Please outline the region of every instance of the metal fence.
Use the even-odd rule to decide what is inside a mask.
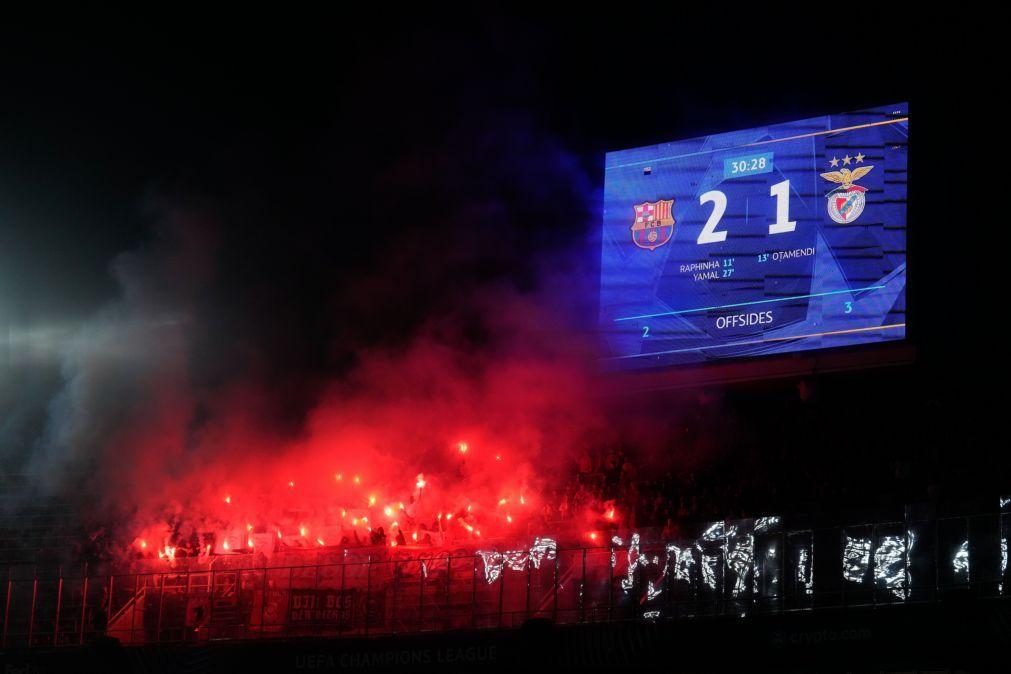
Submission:
[[[552,539],[536,539],[530,547],[460,554],[413,550],[391,559],[386,551],[340,551],[307,564],[285,564],[285,555],[243,569],[251,560],[212,558],[205,567],[187,568],[166,561],[158,571],[69,576],[10,570],[3,593],[2,648],[78,645],[105,635],[129,644],[315,636],[361,636],[466,629],[515,627],[534,617],[562,623],[660,619],[814,610],[831,607],[935,601],[951,593],[1003,598],[1008,593],[1007,552],[1009,514],[1001,513],[915,522],[888,522],[821,529],[785,529],[776,517],[713,523],[688,540],[648,541],[635,534],[613,537],[606,547],[559,548]]]

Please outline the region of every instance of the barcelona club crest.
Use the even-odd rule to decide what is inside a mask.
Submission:
[[[635,217],[631,227],[632,239],[636,246],[652,251],[670,241],[674,234],[675,222],[672,211],[674,199],[651,202],[645,202],[634,206]]]
[[[852,170],[844,167],[852,162],[859,164],[863,162],[864,154],[858,153],[855,157],[851,157],[847,154],[841,160],[835,157],[828,163],[833,167],[837,167],[841,161],[844,165],[842,169],[820,174],[824,179],[840,185],[827,194],[827,212],[833,221],[840,224],[848,224],[856,221],[863,211],[866,204],[866,188],[855,184],[857,180],[867,175],[874,167],[870,165],[862,166],[856,166]]]

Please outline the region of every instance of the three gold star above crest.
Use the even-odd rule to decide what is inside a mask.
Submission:
[[[859,164],[863,162],[866,156],[866,155],[859,153],[853,157],[850,157],[847,153],[841,160],[844,166],[848,165],[852,162]],[[831,167],[836,167],[840,164],[840,159],[834,156],[829,162]]]

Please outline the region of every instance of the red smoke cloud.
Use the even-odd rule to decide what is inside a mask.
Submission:
[[[543,534],[544,520],[560,517],[556,492],[572,484],[582,453],[622,443],[648,449],[663,435],[673,413],[617,407],[603,395],[611,384],[598,376],[594,338],[574,317],[592,314],[593,275],[580,262],[589,256],[562,249],[559,242],[581,239],[558,228],[586,214],[574,209],[586,196],[585,179],[565,155],[531,135],[491,137],[505,163],[485,162],[485,152],[444,163],[445,171],[384,177],[382,193],[403,203],[385,204],[384,213],[412,214],[388,245],[375,245],[368,260],[345,253],[345,271],[336,274],[330,255],[321,255],[313,237],[281,237],[270,227],[248,242],[244,220],[237,232],[177,208],[150,243],[117,259],[112,268],[122,296],[82,328],[63,352],[64,388],[50,405],[49,425],[34,462],[35,470],[80,491],[88,518],[111,526],[118,544],[150,554],[170,548],[201,550],[223,544],[221,532],[231,532],[230,551],[270,534],[292,545],[333,544],[383,528],[390,541],[401,528],[407,541],[428,536],[448,543]],[[595,503],[589,508],[568,508],[566,528],[581,535],[592,525],[621,521],[622,507],[609,519],[613,504]],[[423,181],[435,179],[452,198],[421,201],[418,192],[441,193]],[[531,258],[529,248],[545,245],[552,252]]]
[[[553,322],[550,313],[527,301],[501,293],[497,299],[491,339],[477,347],[456,334],[451,320],[431,324],[404,349],[380,349],[362,354],[360,366],[325,389],[296,438],[279,437],[257,422],[257,394],[239,385],[214,402],[213,421],[193,441],[183,434],[192,402],[166,393],[119,441],[121,459],[113,469],[121,486],[113,500],[138,504],[135,522],[138,538],[155,546],[176,545],[206,531],[237,530],[277,534],[286,541],[338,543],[344,537],[368,540],[370,531],[382,527],[391,541],[402,528],[406,540],[426,537],[460,542],[499,537],[527,537],[529,528],[543,525],[546,490],[570,478],[571,464],[582,449],[619,438],[601,408],[590,352]],[[601,517],[601,513],[573,513],[574,519]]]

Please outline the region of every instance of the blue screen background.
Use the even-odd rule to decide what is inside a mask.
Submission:
[[[645,368],[904,339],[905,335],[906,217],[908,131],[908,104],[899,104],[610,153],[606,154],[600,318],[600,327],[609,352],[607,362],[618,369]],[[674,232],[670,240],[651,250],[634,245],[631,229],[637,204],[673,199]],[[851,221],[839,224],[829,215],[828,194],[841,186],[823,178],[822,173],[862,167],[873,166],[873,170],[853,182],[863,189],[864,210]],[[714,209],[714,203],[700,203],[700,195],[716,189],[726,194],[727,208],[716,230],[728,233],[724,242],[699,244],[696,240]],[[770,234],[769,225],[777,221],[777,198],[769,194],[773,184],[790,181],[789,219],[797,223],[793,232]],[[771,166],[734,177],[728,160],[770,155]],[[717,278],[696,277],[690,268],[718,263]]]

